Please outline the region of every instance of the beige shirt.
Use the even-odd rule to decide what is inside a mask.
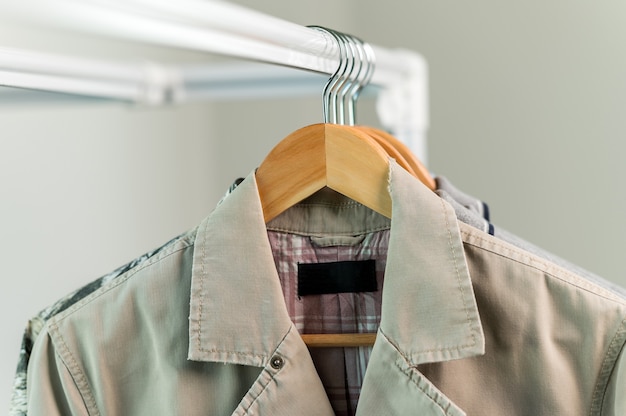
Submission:
[[[147,261],[116,278],[47,322],[35,345],[28,370],[28,415],[333,415],[331,407],[308,350],[289,317],[267,235],[267,226],[280,227],[280,222],[306,221],[315,237],[342,235],[368,221],[384,221],[358,205],[338,206],[326,203],[296,206],[268,225],[264,223],[253,173],[196,229],[177,239]],[[391,161],[390,181],[393,209],[378,336],[367,366],[356,415],[626,415],[626,359],[621,354],[626,338],[626,302],[622,297],[551,263],[457,221],[451,207]]]

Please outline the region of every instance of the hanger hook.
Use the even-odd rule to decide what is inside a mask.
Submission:
[[[344,34],[338,34],[344,44],[345,52],[347,55],[348,62],[351,62],[351,70],[342,86],[338,97],[340,104],[339,112],[342,117],[342,124],[353,125],[355,120],[352,98],[353,93],[358,87],[361,81],[360,77],[363,67],[363,60],[352,36]]]
[[[339,65],[334,74],[330,77],[323,90],[323,110],[325,123],[344,124],[354,125],[355,120],[354,111],[356,101],[361,90],[369,83],[374,67],[374,56],[370,46],[359,39],[321,26],[308,26],[332,36],[337,43],[339,50]]]
[[[369,45],[357,37],[350,35],[344,35],[354,54],[359,64],[359,69],[354,75],[350,86],[343,97],[346,117],[348,125],[356,125],[355,109],[357,100],[363,88],[370,82],[374,69],[374,58],[373,51]]]
[[[369,44],[354,36],[350,36],[351,40],[355,46],[359,54],[361,63],[361,69],[357,77],[353,87],[348,96],[351,99],[347,106],[349,119],[352,125],[356,125],[356,103],[362,91],[370,82],[375,69],[375,56],[373,50]]]
[[[339,48],[339,63],[336,70],[328,80],[324,87],[322,100],[323,108],[323,117],[324,123],[330,123],[337,124],[337,108],[335,99],[336,86],[345,73],[347,66],[347,62],[345,58],[344,49],[343,45],[334,31],[320,26],[308,26],[311,28],[322,32],[333,37]]]
[[[344,98],[353,81],[353,76],[355,69],[355,56],[344,34],[331,30],[331,32],[338,43],[340,51],[340,58],[345,64],[342,73],[334,81],[330,91],[330,101],[332,105],[332,109],[331,113],[334,117],[335,124],[345,125],[346,122],[344,102]]]

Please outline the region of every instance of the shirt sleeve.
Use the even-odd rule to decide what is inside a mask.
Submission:
[[[27,416],[48,416],[89,415],[94,413],[88,411],[82,394],[75,381],[78,376],[71,373],[55,347],[50,335],[46,332],[42,332],[33,348],[27,375]]]

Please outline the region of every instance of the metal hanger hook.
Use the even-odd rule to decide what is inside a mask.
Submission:
[[[374,56],[370,46],[359,39],[330,29],[318,26],[309,26],[309,27],[331,35],[337,43],[339,51],[339,63],[337,69],[326,84],[323,91],[323,114],[325,123],[355,125],[355,106],[359,93],[369,82],[373,73],[374,65]]]
[[[345,57],[343,45],[334,31],[320,26],[308,26],[311,28],[322,32],[333,37],[339,48],[339,63],[336,70],[328,80],[324,87],[322,96],[323,112],[323,119],[324,123],[328,123],[337,124],[337,109],[335,97],[336,85],[339,83],[346,71],[347,63]]]
[[[338,43],[340,54],[340,58],[345,64],[341,73],[334,81],[330,90],[331,116],[335,118],[332,122],[342,125],[346,125],[346,110],[344,104],[344,99],[347,92],[350,88],[353,82],[356,65],[355,56],[349,43],[344,34],[331,30],[332,34]]]
[[[350,88],[346,93],[344,98],[344,105],[347,122],[348,125],[356,125],[356,103],[359,96],[364,87],[369,84],[374,70],[374,55],[371,46],[354,36],[350,35],[344,35],[348,43],[358,58],[359,66],[359,70],[354,75]]]
[[[342,123],[351,126],[355,124],[354,109],[352,98],[353,93],[358,88],[363,67],[363,60],[352,36],[344,34],[338,34],[344,44],[344,47],[348,62],[351,62],[350,70],[345,81],[342,85],[337,99],[339,103],[338,109],[342,119]]]

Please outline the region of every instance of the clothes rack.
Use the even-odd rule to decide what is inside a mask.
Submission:
[[[76,31],[182,49],[198,51],[307,70],[324,74],[331,74],[338,65],[338,52],[336,44],[324,33],[236,5],[215,1],[184,0],[179,2],[131,0],[122,2],[118,0],[92,1],[58,0],[26,0],[3,5],[3,12],[7,16],[39,25]],[[419,54],[404,50],[397,50],[371,45],[376,57],[376,69],[370,83],[381,88],[378,95],[378,112],[381,123],[412,149],[420,158],[425,159],[425,134],[428,116],[427,101],[427,66]],[[170,76],[172,72],[162,71],[163,67],[153,66],[151,86],[160,85],[156,90],[146,89],[155,94],[157,103],[165,90],[170,96],[172,83],[180,82],[180,78]],[[35,89],[41,88],[42,78],[32,79]],[[141,91],[146,91],[144,82]],[[11,82],[0,82],[10,86]],[[16,85],[27,89],[27,85]]]

